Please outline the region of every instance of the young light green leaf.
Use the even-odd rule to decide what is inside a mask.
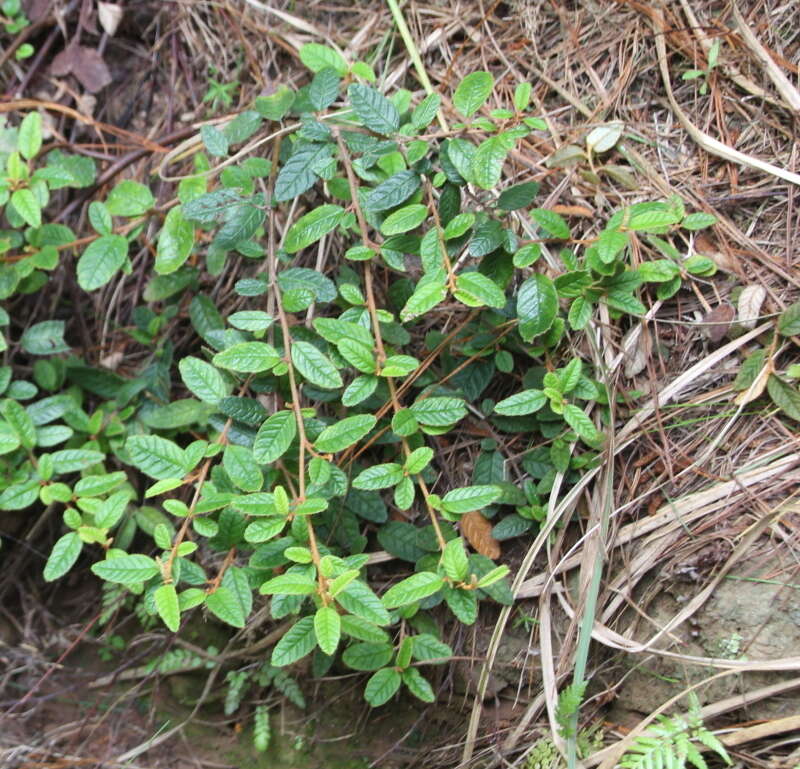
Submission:
[[[229,587],[224,585],[217,588],[214,592],[209,594],[206,599],[205,604],[208,609],[212,614],[225,623],[237,628],[244,628],[247,618],[241,602],[235,592]]]
[[[410,204],[394,212],[387,217],[382,224],[380,229],[382,234],[386,236],[391,236],[404,233],[414,229],[422,223],[428,216],[428,207],[423,204]]]
[[[448,578],[454,581],[464,581],[468,575],[468,557],[463,542],[459,536],[449,541],[446,545],[441,558],[441,564]]]
[[[327,204],[318,207],[303,216],[291,226],[286,236],[284,247],[288,253],[294,253],[321,239],[325,235],[333,230],[341,221],[345,213],[343,208],[336,205]]]
[[[316,449],[321,452],[328,453],[335,453],[343,450],[356,443],[368,434],[374,427],[377,421],[376,416],[369,414],[364,414],[347,417],[324,429],[314,443]]]
[[[221,399],[229,395],[231,389],[228,383],[215,366],[201,359],[188,355],[179,362],[179,370],[183,381],[187,388],[202,401],[214,405],[218,404]]]
[[[178,598],[174,584],[162,584],[154,593],[154,600],[157,611],[164,623],[170,631],[177,632],[180,626],[180,610]]]
[[[41,206],[37,198],[29,188],[24,187],[15,190],[11,195],[10,200],[10,204],[28,226],[37,228],[41,226]]]
[[[359,83],[352,83],[348,89],[348,95],[354,112],[365,127],[377,133],[387,135],[396,132],[399,127],[400,118],[398,110],[393,103],[373,88]]]
[[[441,396],[433,396],[416,401],[410,408],[412,414],[420,424],[438,427],[445,427],[456,423],[466,415],[466,407],[464,399]]]
[[[448,293],[443,279],[422,281],[419,283],[401,311],[400,316],[403,323],[425,314],[443,301]]]
[[[191,253],[194,243],[194,225],[184,218],[181,206],[177,206],[168,212],[159,235],[154,270],[160,275],[166,275],[174,272],[183,265]]]
[[[271,658],[271,665],[278,667],[283,667],[293,663],[310,653],[317,645],[313,615],[301,619],[292,626],[278,642],[273,650]]]
[[[493,136],[483,141],[478,147],[472,159],[470,180],[484,190],[494,189],[498,184],[502,175],[502,169],[508,153],[507,145],[499,136]]]
[[[369,375],[357,376],[347,387],[342,394],[342,404],[348,407],[354,406],[362,402],[371,396],[375,391],[379,382],[378,377]]]
[[[448,512],[458,514],[479,510],[491,504],[501,496],[502,490],[499,486],[491,485],[475,485],[451,490],[442,499],[443,508]]]
[[[800,421],[800,392],[794,387],[777,375],[771,374],[767,381],[767,390],[774,404],[780,408],[785,414],[796,421]]]
[[[314,629],[318,645],[322,652],[329,655],[334,654],[338,646],[341,634],[341,621],[340,616],[334,608],[329,606],[323,606],[318,609],[314,616]]]
[[[390,635],[373,623],[354,615],[343,615],[341,619],[343,633],[353,638],[373,644],[384,644],[389,645]],[[380,604],[379,600],[375,596],[375,600]],[[391,656],[391,646],[390,651]]]
[[[42,145],[42,118],[40,113],[36,112],[30,112],[25,117],[20,124],[17,139],[17,144],[20,155],[27,160],[29,160],[36,156]]]
[[[519,112],[526,110],[529,104],[532,91],[532,84],[528,82],[522,82],[516,86],[513,99],[515,109]]]
[[[504,578],[509,572],[509,567],[505,565],[501,565],[491,570],[478,580],[477,585],[478,588],[484,588],[492,585]]]
[[[389,609],[414,603],[435,593],[445,584],[442,577],[432,572],[423,571],[414,574],[398,583],[389,589],[381,599],[385,608]]]
[[[577,434],[586,441],[591,444],[597,443],[602,437],[592,421],[581,408],[573,404],[565,404],[563,413],[564,419]]]
[[[94,574],[104,580],[110,582],[126,584],[136,584],[147,580],[159,573],[159,568],[154,559],[142,554],[128,554],[98,562],[92,565],[91,569]]]
[[[568,225],[561,215],[548,209],[537,208],[530,211],[531,217],[537,222],[544,232],[554,238],[568,240],[570,237],[570,231]]]
[[[256,461],[262,464],[272,463],[282,456],[289,448],[297,433],[297,425],[294,414],[286,409],[273,414],[261,425],[255,438],[252,449]]]
[[[242,373],[257,373],[270,370],[281,360],[279,353],[271,345],[261,342],[240,342],[216,354],[213,359],[213,364],[219,367]]]
[[[72,531],[65,534],[55,543],[45,565],[43,574],[45,581],[53,581],[61,577],[69,571],[78,559],[83,545],[81,538],[77,532]]]
[[[393,463],[385,463],[372,466],[365,469],[353,480],[353,487],[362,490],[376,490],[390,487],[395,485],[401,481],[403,477],[403,469],[399,464]]]
[[[310,595],[316,592],[317,584],[313,578],[303,573],[297,572],[289,572],[272,578],[263,583],[258,591],[263,595],[281,594],[292,595]]]
[[[86,291],[92,291],[107,284],[125,262],[128,252],[128,243],[125,237],[118,235],[104,235],[89,244],[80,257],[77,264],[77,276],[78,284]]]
[[[506,297],[504,293],[491,278],[478,272],[467,272],[459,275],[456,279],[456,289],[453,295],[464,304],[470,307],[477,307],[486,306],[498,308],[504,307],[506,303]]]
[[[487,71],[476,71],[466,76],[459,84],[453,96],[453,105],[463,116],[469,118],[486,102],[494,86],[494,77]]]
[[[247,492],[258,492],[263,486],[263,476],[251,449],[233,444],[228,444],[225,448],[223,456],[223,466],[230,480],[240,489]]]
[[[417,474],[423,471],[433,459],[434,453],[432,449],[426,446],[422,446],[411,452],[406,459],[403,469],[410,474]]]
[[[547,401],[547,398],[541,390],[535,389],[529,389],[511,396],[501,401],[495,405],[495,412],[502,415],[509,416],[519,416],[534,413],[543,407]]]
[[[318,72],[328,67],[332,68],[342,77],[347,74],[348,66],[344,58],[334,49],[326,45],[315,43],[306,43],[300,47],[299,56],[304,65],[314,73]]]
[[[308,381],[317,386],[326,389],[334,389],[344,386],[341,376],[336,368],[327,356],[326,356],[310,342],[294,341],[291,347],[291,358],[295,367]]]
[[[441,97],[436,93],[431,93],[412,111],[411,120],[412,124],[417,130],[421,130],[428,126],[435,118],[441,103]]]
[[[111,214],[117,216],[132,217],[141,216],[153,207],[155,200],[149,188],[138,182],[131,180],[122,180],[110,192],[105,202],[108,210]]]

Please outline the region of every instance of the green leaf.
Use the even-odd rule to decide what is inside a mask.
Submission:
[[[638,272],[643,281],[655,283],[662,283],[670,281],[680,274],[680,268],[672,260],[666,259],[661,259],[648,262],[641,263],[638,268]]]
[[[447,605],[460,622],[466,625],[472,625],[476,621],[478,612],[478,606],[477,597],[474,591],[468,591],[457,588],[451,588],[447,587],[444,591],[444,598]]]
[[[163,584],[154,592],[154,602],[159,615],[169,630],[173,632],[177,632],[180,626],[180,609],[176,590],[174,584]]]
[[[576,330],[580,330],[586,327],[592,316],[593,310],[593,305],[589,301],[582,297],[578,297],[572,303],[568,315],[568,320],[571,327]]]
[[[302,45],[299,51],[299,56],[304,65],[314,73],[318,72],[328,67],[332,68],[342,77],[346,75],[348,70],[348,65],[344,58],[337,51],[330,47],[322,44],[314,43],[307,43]]]
[[[65,352],[69,352],[70,348],[64,341],[65,322],[61,320],[46,320],[29,326],[22,335],[20,343],[23,350],[32,355],[50,355]]]
[[[348,87],[348,95],[354,112],[365,127],[377,133],[387,135],[398,131],[400,120],[399,112],[394,104],[376,90],[363,84],[353,83]]]
[[[376,416],[369,414],[364,414],[347,417],[324,429],[314,442],[317,451],[325,453],[335,453],[343,450],[356,443],[368,434],[374,427],[377,421]]]
[[[504,190],[497,199],[497,208],[507,211],[516,210],[526,207],[532,203],[539,191],[540,185],[535,182],[526,182],[511,186]]]
[[[228,444],[225,448],[223,456],[223,466],[230,480],[240,489],[247,492],[258,492],[263,486],[263,477],[251,449],[233,444]]]
[[[424,129],[433,121],[440,107],[441,101],[440,95],[436,93],[431,93],[416,107],[412,113],[411,118],[412,125],[418,130]]]
[[[495,405],[495,412],[505,416],[520,416],[534,413],[542,408],[547,401],[547,398],[541,390],[535,389],[529,389],[506,398]]]
[[[223,585],[219,587],[212,593],[207,596],[205,605],[212,614],[225,623],[237,628],[244,628],[247,618],[241,602],[235,592],[229,587]]]
[[[364,695],[367,702],[374,707],[378,707],[386,703],[398,690],[402,680],[399,672],[392,668],[382,668],[372,675],[366,685]]]
[[[338,593],[336,597],[336,602],[349,613],[355,615],[361,619],[376,625],[386,625],[390,623],[391,617],[381,601],[375,594],[370,587],[360,580],[354,580],[347,585],[342,592]]]
[[[29,188],[25,187],[16,190],[11,194],[10,203],[25,223],[32,227],[41,227],[41,207],[38,200],[34,194]]]
[[[442,502],[444,509],[449,513],[460,514],[482,509],[496,501],[502,494],[502,489],[494,485],[475,485],[452,490],[443,497]]]
[[[15,430],[10,425],[5,422],[0,422],[0,455],[7,454],[17,449],[21,444],[20,439]]]
[[[579,407],[573,404],[566,404],[564,408],[563,416],[568,425],[582,438],[586,441],[591,444],[598,442],[602,437],[587,414]]]
[[[274,318],[265,312],[257,310],[243,310],[234,313],[227,318],[228,322],[235,328],[246,331],[257,332],[263,331],[269,328],[273,323]]]
[[[326,67],[317,72],[308,88],[308,98],[315,111],[319,111],[327,109],[338,97],[341,80],[340,76],[334,68],[330,67]]]
[[[596,243],[598,256],[603,263],[610,264],[624,248],[628,246],[630,241],[630,237],[627,233],[612,229],[605,229],[600,234]]]
[[[329,606],[323,606],[318,609],[314,616],[314,628],[318,646],[324,654],[333,655],[338,647],[341,634],[341,621],[340,616],[334,608]]]
[[[271,345],[261,342],[242,342],[233,345],[214,356],[213,364],[219,367],[243,373],[257,373],[270,370],[281,360],[279,353]]]
[[[278,642],[273,650],[271,658],[271,665],[278,667],[283,667],[293,663],[310,653],[317,645],[314,623],[314,617],[310,616],[301,619],[292,627],[287,632]]]
[[[6,511],[21,510],[28,507],[39,498],[40,484],[37,479],[33,479],[9,486],[0,495],[0,510]]]
[[[338,371],[329,358],[322,353],[312,344],[308,342],[294,341],[291,347],[291,359],[296,369],[311,383],[324,389],[335,389],[343,386],[343,382]]]
[[[42,145],[42,116],[37,112],[31,112],[26,115],[19,127],[17,139],[17,145],[19,152],[27,161],[37,155]]]
[[[458,275],[456,282],[456,290],[453,295],[464,304],[470,307],[488,306],[498,308],[504,307],[506,303],[506,297],[504,293],[491,278],[478,272],[469,272]]]
[[[304,573],[298,572],[290,572],[288,573],[279,575],[268,580],[261,585],[259,592],[263,595],[281,594],[290,595],[310,595],[315,593],[317,588],[317,584],[313,578]]]
[[[634,315],[645,315],[646,309],[640,301],[630,293],[623,291],[613,291],[605,296],[606,305],[614,309],[626,313]]]
[[[371,622],[353,615],[345,615],[341,617],[342,628],[342,632],[350,637],[374,644],[389,644],[389,635],[383,630]],[[376,600],[380,606],[379,600],[375,597]]]
[[[403,469],[399,464],[393,463],[375,465],[365,469],[354,479],[352,484],[354,488],[365,490],[374,490],[386,488],[394,486],[401,481],[404,476]]]
[[[507,145],[499,136],[493,136],[483,141],[478,147],[472,159],[470,180],[482,189],[487,190],[495,188],[501,179],[503,166],[508,153]]]
[[[379,381],[378,377],[369,375],[362,375],[357,377],[347,386],[342,395],[342,404],[348,407],[354,406],[362,402],[371,396],[375,391]]]
[[[201,359],[188,355],[179,362],[179,369],[183,382],[190,391],[202,401],[216,406],[222,398],[230,394],[230,387],[221,373],[211,364]]]
[[[544,274],[537,273],[526,280],[521,286],[517,295],[517,313],[520,323],[520,332],[524,340],[531,341],[534,337],[547,331],[552,325],[558,311],[558,296],[552,280]]]
[[[791,305],[784,310],[779,317],[778,322],[778,332],[784,336],[792,336],[800,334],[800,301]]]
[[[43,575],[46,582],[54,581],[68,572],[76,562],[82,549],[83,543],[78,533],[73,531],[65,534],[55,543],[45,565]]]
[[[436,637],[428,633],[421,633],[413,637],[413,642],[412,653],[414,658],[420,661],[425,661],[438,660],[441,664],[453,656],[453,650],[446,644],[437,639]]]
[[[800,392],[784,380],[776,375],[772,374],[768,377],[767,386],[767,390],[774,404],[780,408],[785,414],[796,421],[800,421]]]
[[[444,230],[444,238],[448,240],[460,237],[472,227],[476,219],[475,214],[471,212],[464,212],[456,215],[448,222]],[[438,237],[433,241],[438,245]]]
[[[311,188],[318,178],[317,173],[313,170],[319,162],[330,156],[330,149],[328,145],[311,143],[300,143],[287,161],[283,165],[276,180],[274,197],[277,202],[283,202],[294,198]]]
[[[159,568],[154,559],[142,554],[126,554],[92,564],[91,570],[95,575],[108,582],[127,584],[132,584],[144,582],[159,573]]]
[[[393,647],[387,643],[364,642],[352,644],[343,653],[342,660],[350,669],[361,671],[372,671],[383,667],[389,663],[393,654]]]
[[[428,209],[426,205],[422,204],[411,204],[400,209],[389,215],[383,222],[380,229],[381,233],[385,236],[391,236],[407,232],[419,226],[428,216]]]
[[[400,314],[401,321],[406,322],[425,314],[443,301],[448,293],[443,280],[438,280],[421,281],[407,301]]]
[[[14,400],[10,399],[5,399],[0,406],[3,415],[23,446],[29,449],[36,445],[36,426],[34,421],[28,412],[21,404]]]
[[[532,91],[532,84],[528,82],[522,82],[516,86],[513,99],[515,109],[519,112],[526,110],[529,104]]]
[[[367,374],[374,374],[376,370],[377,364],[375,358],[375,354],[371,345],[367,345],[358,340],[350,338],[343,338],[337,344],[337,349],[344,359],[360,372]]]
[[[83,470],[104,460],[105,456],[103,452],[93,450],[81,449],[64,449],[52,453],[50,457],[57,474],[64,474]]]
[[[681,227],[688,230],[700,230],[711,226],[718,221],[717,217],[711,214],[701,213],[696,213],[685,216],[681,222]]]
[[[177,206],[168,212],[158,238],[156,257],[154,268],[159,275],[166,275],[174,272],[185,263],[191,252],[194,245],[194,225],[184,218],[181,206]]]
[[[341,221],[345,212],[341,206],[327,204],[318,207],[303,216],[291,226],[286,236],[284,247],[288,253],[294,253],[321,239],[325,235],[333,230]]]
[[[282,456],[289,448],[297,433],[297,426],[294,414],[286,409],[273,414],[262,424],[257,433],[252,448],[255,459],[261,464],[270,464]]]
[[[208,124],[201,126],[200,132],[201,138],[205,147],[209,154],[215,157],[223,157],[227,156],[229,148],[229,144],[227,136],[215,127]]]
[[[142,215],[152,208],[155,201],[149,188],[142,184],[131,180],[123,180],[111,190],[105,202],[108,210],[114,216],[134,217]]]
[[[434,396],[419,400],[410,407],[410,411],[420,424],[437,427],[445,427],[456,423],[466,415],[466,407],[464,399],[441,396]]]
[[[430,684],[422,675],[417,668],[409,667],[402,671],[402,681],[413,695],[424,702],[433,703],[436,699],[435,694]]]
[[[459,537],[448,541],[442,554],[441,563],[447,577],[454,581],[464,581],[468,575],[468,558],[464,547],[463,542]]]
[[[172,441],[157,435],[132,435],[125,441],[125,448],[130,458],[131,463],[145,474],[157,480],[172,478],[182,478],[188,470],[185,452],[176,444]]]
[[[411,452],[406,459],[403,468],[408,474],[416,474],[420,473],[426,468],[433,458],[434,454],[433,450],[425,445]]]
[[[494,77],[487,71],[476,71],[466,76],[459,84],[452,98],[454,107],[465,117],[470,117],[485,103],[492,91],[494,84]]]
[[[74,486],[74,491],[77,496],[88,497],[93,497],[108,493],[127,479],[126,473],[121,471],[99,475],[91,475],[80,479]]]
[[[265,219],[265,212],[260,204],[263,200],[261,195],[257,195],[252,199],[226,209],[224,213],[224,222],[213,241],[213,246],[222,250],[230,250],[238,247],[240,243],[249,239],[255,234]]]
[[[127,259],[128,245],[126,238],[120,235],[104,235],[89,244],[80,257],[77,264],[77,276],[78,284],[86,291],[93,291],[107,284]]]
[[[553,211],[546,209],[537,208],[530,211],[530,215],[537,223],[545,233],[555,238],[567,240],[570,238],[570,231],[568,225],[561,215]]]
[[[389,589],[382,598],[382,602],[385,608],[389,609],[414,603],[435,593],[444,585],[444,579],[436,573],[423,571],[414,574],[398,583]]]
[[[385,377],[401,377],[406,376],[419,367],[420,363],[416,358],[406,355],[391,355],[386,358],[380,374]]]
[[[381,212],[398,206],[410,197],[420,186],[420,178],[416,171],[410,170],[403,170],[391,176],[368,193],[365,199],[365,208],[373,212]]]

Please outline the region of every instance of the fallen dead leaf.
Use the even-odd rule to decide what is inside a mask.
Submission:
[[[766,297],[766,289],[761,285],[754,284],[743,287],[737,304],[738,316],[737,320],[740,325],[747,329],[754,328],[760,312],[763,303]]]
[[[110,72],[99,52],[91,48],[72,43],[54,57],[50,67],[51,73],[56,76],[65,76],[72,73],[83,87],[91,93],[96,93],[112,82],[112,78]]]
[[[587,218],[594,218],[594,212],[587,207],[578,205],[553,205],[550,210],[565,216],[577,216]]]
[[[98,19],[104,31],[110,36],[114,36],[124,15],[124,10],[122,6],[107,2],[103,2],[99,0],[97,5],[98,9]]]
[[[735,314],[734,308],[728,304],[721,304],[713,309],[703,317],[703,322],[715,325],[705,326],[705,333],[712,342],[717,343],[721,341],[727,334]]]
[[[476,552],[494,560],[501,555],[500,543],[491,535],[492,525],[479,511],[471,511],[462,516],[460,523],[461,532]]]

